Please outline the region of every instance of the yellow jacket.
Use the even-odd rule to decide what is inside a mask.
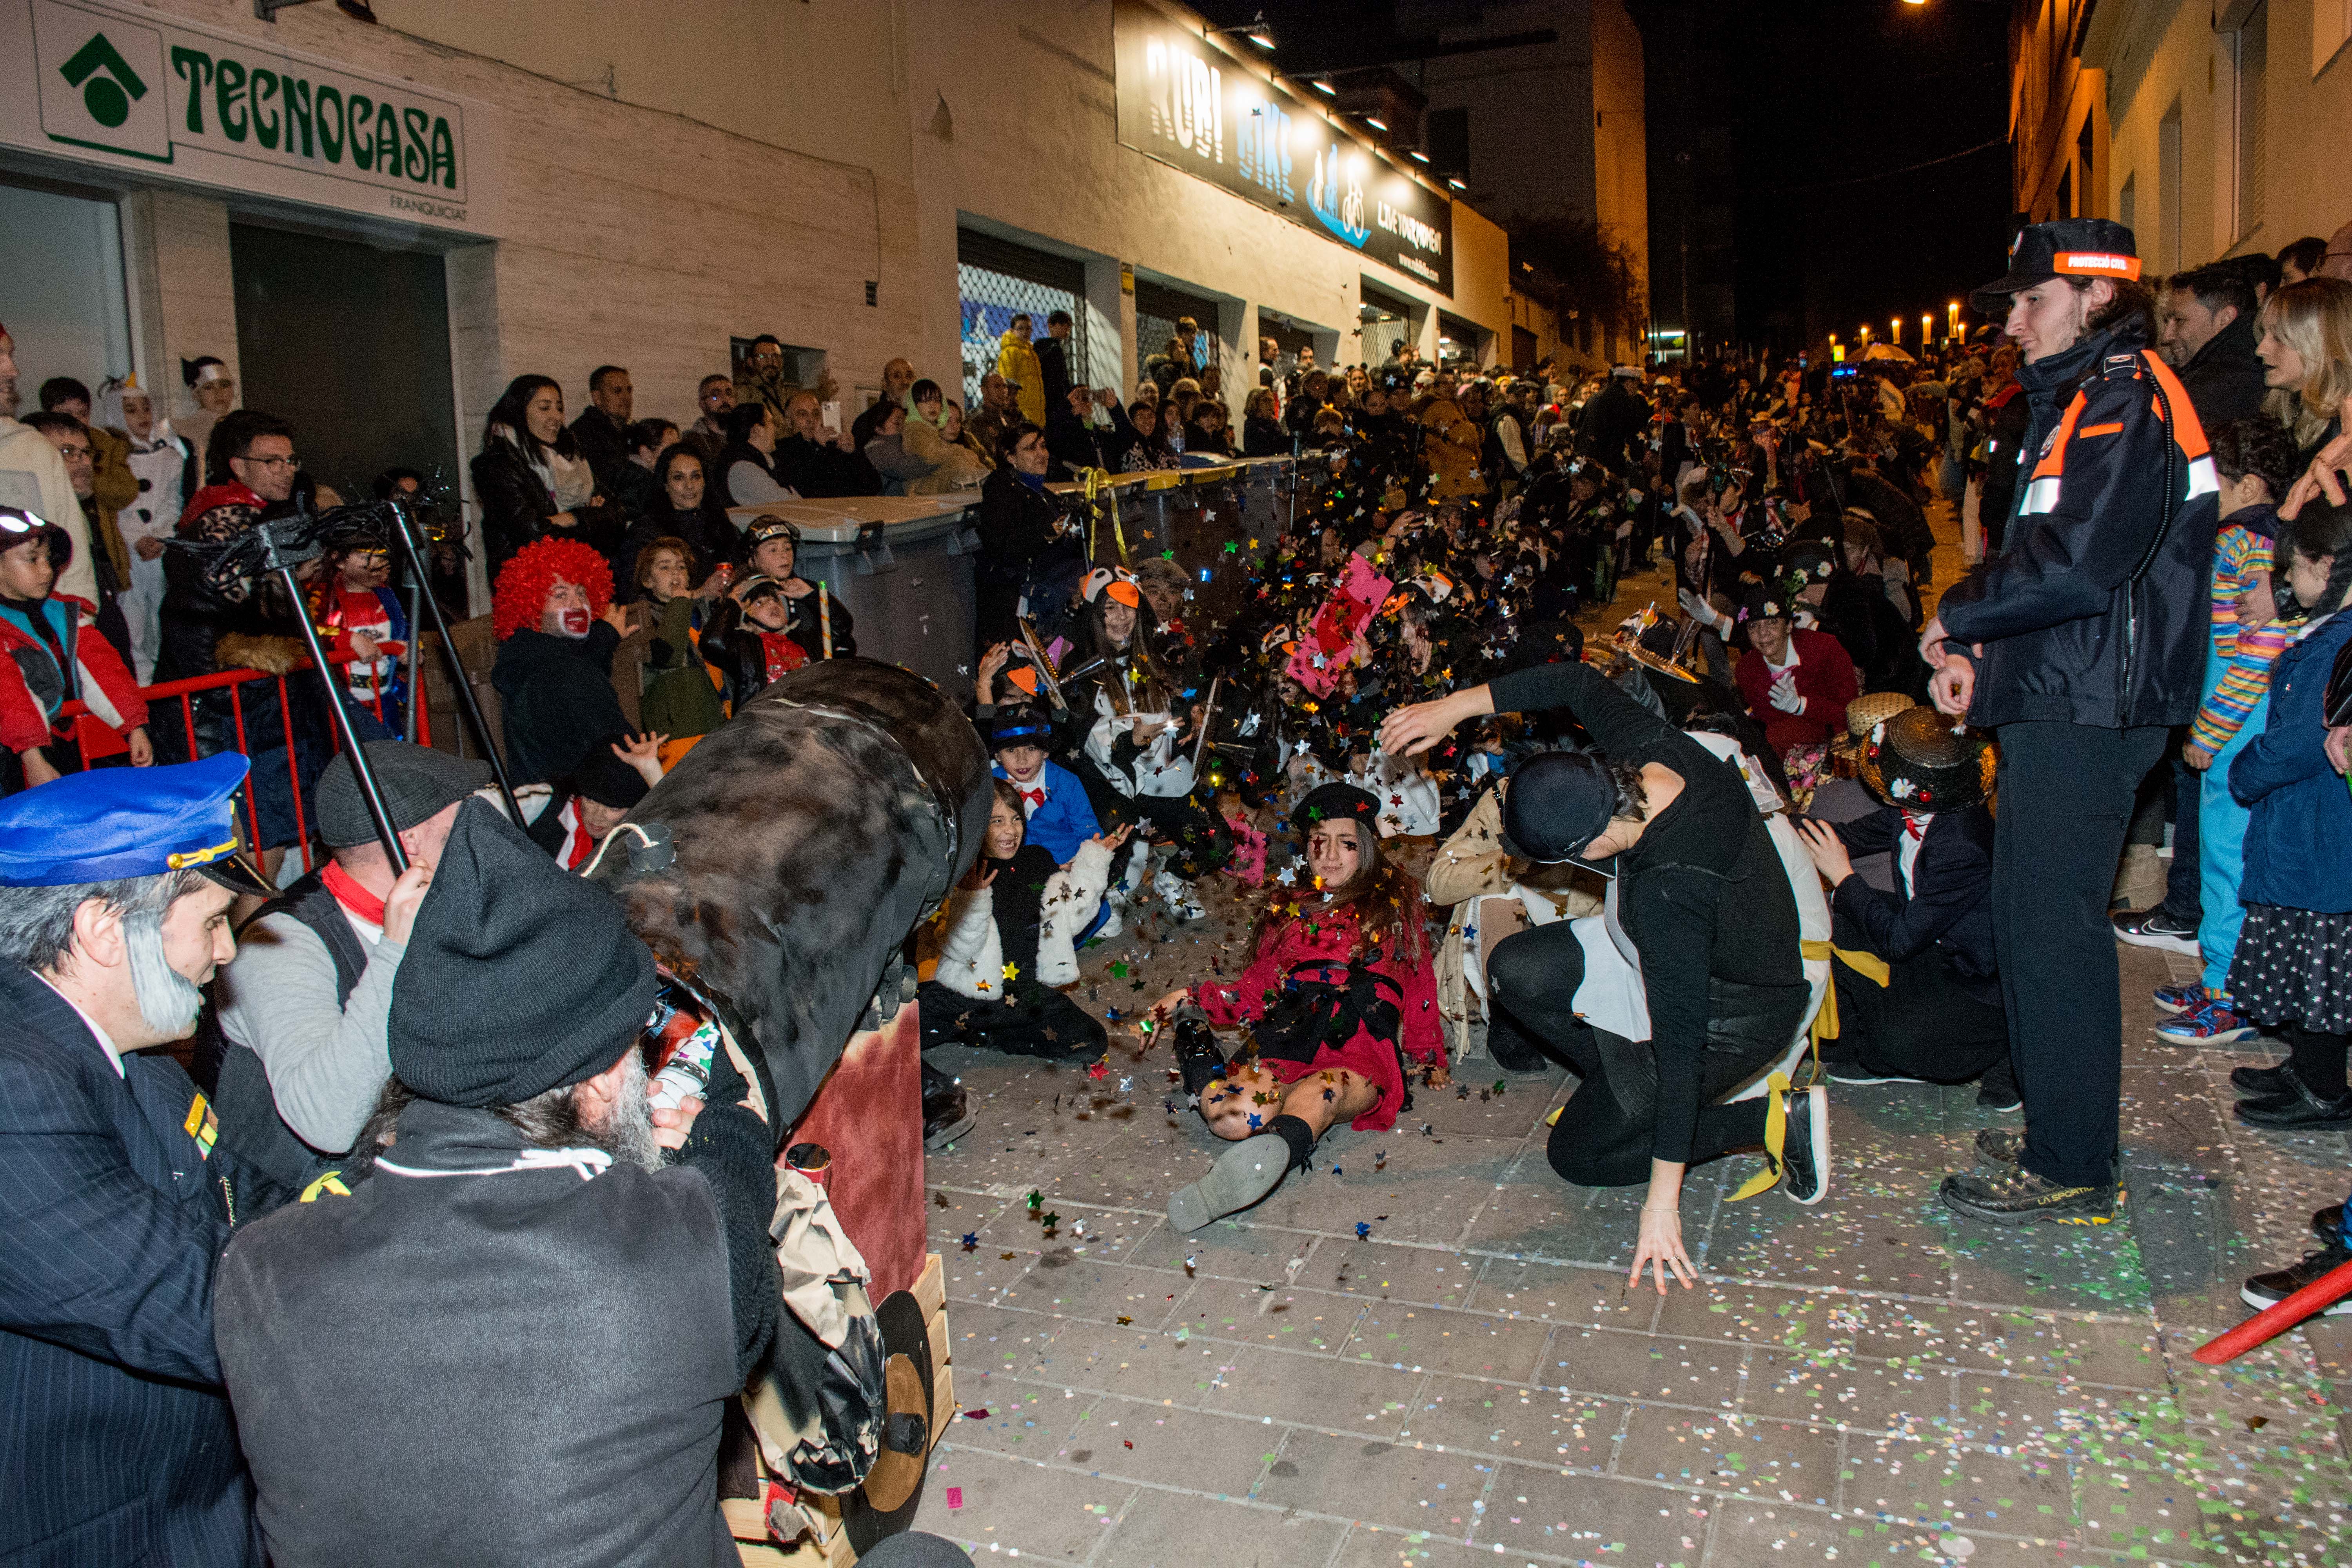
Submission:
[[[997,369],[999,374],[1017,387],[1016,401],[1024,419],[1042,427],[1047,418],[1041,362],[1030,342],[1009,330],[1001,337]]]

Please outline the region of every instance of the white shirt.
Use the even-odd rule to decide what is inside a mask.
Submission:
[[[1933,819],[1933,814],[1911,814],[1907,820],[1918,827],[1920,836],[1915,838],[1906,828],[1898,831],[1895,860],[1897,873],[1906,898],[1916,897],[1914,883],[1914,868],[1924,843],[1924,836]]]
[[[74,1010],[99,1043],[121,1079],[127,1077],[120,1058],[119,1049],[107,1031],[77,1002],[45,975],[37,975]]]

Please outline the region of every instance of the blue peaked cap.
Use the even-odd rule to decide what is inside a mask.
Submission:
[[[242,890],[268,891],[241,856],[236,796],[250,768],[245,754],[228,752],[185,764],[98,769],[68,775],[0,801],[0,887],[60,886],[148,876],[193,868]]]

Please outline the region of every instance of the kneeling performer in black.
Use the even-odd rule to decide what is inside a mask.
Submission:
[[[1638,953],[1653,1038],[1636,1043],[1585,1027],[1572,1005],[1585,966],[1572,921],[1541,926],[1499,943],[1487,967],[1493,1003],[1566,1059],[1584,1079],[1558,1117],[1547,1150],[1555,1171],[1577,1184],[1628,1186],[1647,1179],[1633,1277],[1648,1265],[1662,1293],[1669,1268],[1689,1288],[1696,1279],[1682,1240],[1678,1207],[1685,1167],[1758,1144],[1774,1153],[1790,1198],[1811,1205],[1825,1194],[1829,1158],[1826,1091],[1815,1089],[1715,1104],[1787,1051],[1809,1007],[1795,903],[1784,867],[1739,773],[1580,663],[1554,663],[1513,672],[1485,685],[1393,712],[1381,726],[1381,742],[1391,756],[1420,753],[1465,719],[1487,713],[1566,708],[1589,731],[1608,759],[1562,752],[1533,757],[1513,773],[1502,824],[1512,854],[1544,862],[1613,860],[1612,910]]]

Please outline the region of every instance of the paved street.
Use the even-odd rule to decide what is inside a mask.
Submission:
[[[2342,1134],[2282,1137],[2233,1122],[2227,1070],[2273,1052],[2188,1051],[2154,1039],[2150,989],[2194,975],[2191,960],[2124,949],[2126,1219],[2111,1227],[2000,1230],[1956,1221],[1934,1195],[1990,1117],[1966,1089],[1899,1085],[1832,1089],[1833,1188],[1810,1211],[1774,1193],[1727,1203],[1757,1162],[1738,1156],[1692,1173],[1683,1209],[1704,1285],[1666,1297],[1625,1286],[1641,1193],[1568,1187],[1545,1163],[1543,1118],[1570,1081],[1468,1064],[1454,1089],[1422,1091],[1395,1131],[1327,1137],[1316,1163],[1255,1210],[1184,1238],[1164,1225],[1167,1194],[1198,1175],[1218,1146],[1177,1098],[1167,1052],[1118,1033],[1104,1075],[970,1050],[933,1055],[975,1093],[979,1127],[929,1163],[931,1237],[946,1258],[961,1415],[937,1454],[918,1522],[974,1551],[1105,1565],[1589,1563],[1612,1568],[1740,1568],[1781,1558],[1853,1564],[2329,1563],[2351,1560],[2352,1318],[2324,1321],[2221,1371],[2196,1365],[2187,1352],[2242,1316],[2239,1279],[2302,1255],[2311,1209],[2342,1199],[2352,1154]],[[1236,969],[1247,927],[1225,897],[1204,921],[1086,952],[1081,999],[1126,1015],[1210,969]],[[1949,512],[1937,508],[1939,583],[1959,574]]]

